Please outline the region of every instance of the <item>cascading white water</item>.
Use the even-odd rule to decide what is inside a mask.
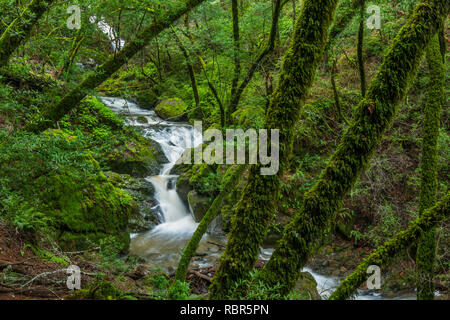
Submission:
[[[120,50],[124,47],[125,43],[125,42],[122,38],[118,38],[118,37],[115,30],[107,23],[103,20],[97,21],[97,17],[92,15],[89,19],[90,23],[97,23],[97,25],[102,32],[107,35],[108,39],[111,41],[111,45],[115,53],[116,52]]]
[[[155,200],[157,201],[163,222],[147,233],[140,234],[133,238],[130,247],[130,251],[141,256],[146,256],[162,264],[168,264],[171,260],[176,259],[179,253],[199,225],[193,219],[188,209],[180,198],[176,191],[176,175],[170,175],[170,171],[186,149],[194,147],[201,143],[201,133],[189,124],[169,122],[160,119],[153,110],[146,110],[138,107],[135,103],[119,98],[102,97],[102,101],[114,111],[118,113],[125,113],[130,126],[142,127],[145,136],[159,143],[169,162],[162,167],[159,175],[145,178],[155,186]],[[145,117],[147,122],[138,121],[137,117]]]

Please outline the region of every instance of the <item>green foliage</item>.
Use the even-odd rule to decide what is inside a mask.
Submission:
[[[107,234],[115,234],[122,242],[122,247],[127,245],[129,239],[123,235],[128,222],[128,218],[132,216],[134,205],[130,196],[119,189],[113,187],[99,170],[98,163],[82,148],[83,144],[79,140],[56,131],[52,131],[39,136],[27,133],[22,133],[6,137],[0,145],[0,174],[1,178],[0,197],[0,214],[17,227],[29,231],[37,232],[46,229],[54,230],[54,228],[65,230],[59,237],[62,243],[67,246],[83,246],[83,238],[90,238],[95,241]]]

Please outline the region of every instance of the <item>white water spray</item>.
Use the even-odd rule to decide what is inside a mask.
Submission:
[[[132,241],[130,248],[130,252],[139,252],[139,255],[151,256],[155,261],[155,254],[165,255],[166,259],[169,253],[178,254],[195,231],[198,225],[194,220],[189,210],[180,198],[176,191],[176,181],[178,176],[168,174],[184,151],[189,148],[196,147],[201,140],[201,133],[189,124],[168,122],[159,118],[153,110],[144,110],[133,103],[124,99],[104,97],[102,101],[114,111],[118,113],[125,113],[130,125],[142,127],[145,136],[159,143],[165,155],[169,162],[162,167],[159,175],[145,178],[155,186],[155,199],[158,203],[163,222],[150,231],[136,236]],[[146,117],[147,123],[138,122],[137,117]]]

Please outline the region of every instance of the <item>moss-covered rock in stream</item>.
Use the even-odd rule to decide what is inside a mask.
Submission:
[[[139,232],[148,231],[161,222],[158,212],[156,208],[157,204],[154,198],[155,190],[152,183],[143,178],[136,178],[126,174],[120,174],[113,172],[107,172],[106,174],[110,182],[115,186],[128,192],[137,203],[139,208],[140,214],[129,220],[129,228],[130,232]]]
[[[321,297],[317,289],[317,283],[314,278],[310,273],[306,272],[302,272],[298,280],[295,285],[294,292],[299,295],[299,299],[302,300],[321,300]]]
[[[163,119],[169,119],[172,121],[182,121],[187,119],[186,112],[188,110],[188,106],[185,102],[180,99],[176,98],[166,99],[159,102],[155,108],[156,114]]]
[[[105,154],[107,160],[106,163],[112,170],[118,173],[131,175],[137,177],[142,177],[156,175],[158,174],[162,164],[167,163],[168,161],[162,150],[160,145],[156,142],[150,139],[145,138],[141,136],[136,136],[131,140],[121,145],[117,146],[117,148]]]
[[[219,174],[217,165],[210,165],[203,163],[201,164],[193,164],[190,168],[180,175],[177,181],[177,192],[186,205],[189,206],[188,195],[190,191],[195,191],[197,196],[207,197],[211,202],[220,190],[221,174]]]
[[[158,102],[159,100],[159,96],[155,91],[154,89],[146,89],[148,90],[144,90],[136,92],[136,98],[135,98],[137,103],[141,108],[148,109],[153,109]]]
[[[198,194],[197,191],[193,190],[189,192],[187,196],[189,207],[192,213],[195,222],[200,222],[203,217],[204,217],[210,206],[212,201],[209,197]]]

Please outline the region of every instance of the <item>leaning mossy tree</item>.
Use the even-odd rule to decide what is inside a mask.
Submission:
[[[236,185],[239,179],[242,175],[246,166],[244,165],[236,165],[228,168],[222,181],[221,191],[215,198],[210,207],[201,221],[193,235],[183,251],[182,256],[179,262],[175,276],[175,280],[184,281],[186,280],[187,271],[191,260],[192,259],[199,244],[208,227],[217,216],[220,210],[224,200],[228,194]]]
[[[225,251],[221,258],[210,289],[211,293],[210,299],[221,299],[228,298],[235,283],[247,277],[257,259],[261,245],[267,232],[267,227],[274,215],[279,197],[280,187],[279,179],[288,164],[293,146],[293,130],[299,119],[300,109],[315,78],[316,70],[322,59],[325,46],[327,42],[328,29],[332,22],[338,0],[306,0],[297,21],[294,35],[290,46],[285,56],[277,89],[273,94],[271,102],[268,108],[264,126],[268,130],[279,129],[280,170],[275,175],[261,175],[261,165],[254,165],[250,167],[248,180],[241,198],[232,219],[232,225],[227,246]]]
[[[111,55],[109,59],[88,76],[78,85],[64,96],[60,101],[44,110],[38,119],[30,123],[26,126],[26,130],[38,132],[47,129],[59,120],[73,108],[94,89],[102,83],[118,70],[149,43],[151,39],[167,28],[182,16],[206,0],[186,0],[183,4],[174,9],[155,18],[155,21],[141,32],[136,38],[127,43],[120,51]]]
[[[419,206],[419,215],[422,215],[425,210],[433,206],[436,202],[437,182],[437,153],[441,111],[444,100],[444,91],[445,75],[443,59],[440,49],[439,35],[436,34],[429,46],[426,54],[429,71],[429,81],[424,110],[424,117],[422,146],[421,173],[421,180]],[[435,263],[435,253],[436,249],[435,230],[430,230],[422,235],[419,243],[416,257],[417,271],[417,298],[423,300],[433,300],[435,295],[433,273]]]
[[[0,38],[0,67],[6,66],[13,52],[28,38],[33,27],[54,1],[52,0],[32,0],[24,10],[6,29]]]
[[[384,133],[390,126],[398,110],[398,105],[404,98],[411,82],[415,77],[417,68],[422,58],[424,52],[432,38],[443,25],[443,20],[450,11],[450,1],[434,1],[421,1],[416,7],[406,23],[397,35],[376,76],[372,81],[366,96],[355,109],[352,123],[344,133],[335,153],[330,158],[326,167],[322,172],[318,181],[304,196],[301,207],[287,226],[271,258],[261,273],[261,281],[270,287],[276,287],[279,294],[284,295],[290,292],[294,285],[311,252],[312,246],[321,234],[330,219],[340,207],[344,197],[351,189],[360,175],[364,172]]]
[[[345,279],[332,294],[328,300],[342,300],[350,298],[357,290],[362,283],[367,280],[370,275],[367,271],[370,265],[384,266],[395,257],[403,250],[415,243],[426,234],[433,230],[437,223],[448,219],[450,212],[450,193],[448,193],[434,207],[423,210],[419,218],[411,222],[407,230],[398,233],[393,237],[377,248]]]

